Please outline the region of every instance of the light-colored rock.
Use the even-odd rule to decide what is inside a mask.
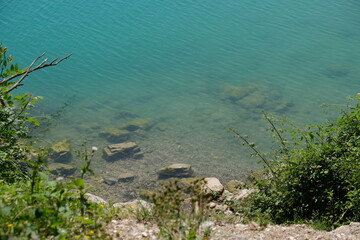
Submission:
[[[51,172],[52,174],[57,175],[61,175],[66,176],[74,174],[77,168],[71,165],[62,163],[51,163],[47,166],[47,170]]]
[[[108,204],[108,202],[102,198],[93,194],[89,193],[86,193],[85,195],[88,201],[99,204],[104,204],[104,205]]]
[[[234,195],[234,200],[238,200],[236,201],[242,200],[248,197],[249,195],[258,191],[258,189],[244,189],[240,190],[237,194]]]
[[[141,200],[137,200],[126,202],[121,202],[113,204],[113,207],[117,208],[121,208],[131,210],[135,210],[144,209],[150,211],[151,211],[152,207],[152,204],[143,200],[139,199]]]
[[[71,159],[71,147],[70,143],[68,139],[64,139],[62,140],[61,140],[52,145],[49,150],[49,154],[50,158],[54,160],[56,162],[68,163]]]
[[[219,198],[222,194],[224,190],[224,188],[223,186],[217,178],[212,177],[210,178],[206,178],[204,179],[205,183],[203,187],[203,188],[205,195],[205,196],[209,197],[213,199]]]
[[[138,145],[134,142],[126,142],[124,143],[114,144],[106,146],[103,151],[104,155],[104,158],[109,161],[113,161],[125,158],[137,158],[142,157],[142,154]]]
[[[173,164],[164,168],[160,169],[159,173],[159,179],[165,179],[173,177],[175,178],[179,178],[190,177],[193,175],[193,171],[190,165],[188,164],[184,164],[181,163],[177,164]]]
[[[119,175],[118,178],[118,182],[131,182],[135,179],[136,175],[132,173],[123,173]]]

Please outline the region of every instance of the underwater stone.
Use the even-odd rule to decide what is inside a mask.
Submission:
[[[56,162],[61,162],[65,163],[70,161],[71,159],[71,147],[70,143],[68,139],[64,139],[57,142],[54,145],[53,144],[49,150],[50,158],[51,158]]]
[[[99,136],[102,137],[106,138],[108,141],[113,142],[120,142],[125,141],[128,139],[130,132],[127,130],[114,128],[110,128],[104,130],[99,133]]]
[[[235,102],[240,100],[253,93],[257,88],[254,86],[233,86],[229,84],[225,84],[223,88],[222,94],[223,96],[224,97],[230,100]]]
[[[341,66],[331,66],[327,68],[326,68],[323,72],[324,75],[329,78],[340,78],[345,77],[349,74],[349,70]]]
[[[243,105],[244,107],[249,109],[258,108],[262,107],[267,101],[267,100],[265,96],[262,92],[258,91],[256,91],[251,94],[245,97],[239,101],[239,104]]]
[[[160,169],[159,174],[159,179],[165,179],[173,177],[178,178],[190,177],[193,175],[193,171],[190,165],[188,164],[183,164],[179,163],[181,164],[173,164],[164,168]]]
[[[51,173],[55,175],[59,175],[66,176],[74,174],[77,168],[71,165],[60,163],[51,163],[47,166],[47,170],[51,172]]]
[[[136,175],[132,173],[123,173],[118,176],[118,181],[121,182],[131,182],[135,179]]]
[[[104,177],[103,180],[104,183],[108,185],[113,185],[117,183],[117,179],[112,177]]]
[[[103,151],[104,155],[104,158],[109,161],[119,160],[120,159],[129,157],[138,158],[142,156],[142,154],[139,147],[138,146],[135,142],[126,142],[124,143],[114,144],[106,146]]]
[[[152,123],[150,119],[136,119],[125,123],[121,126],[121,130],[122,129],[130,131],[135,131],[139,129],[145,130],[149,129],[152,125]]]
[[[122,111],[118,113],[116,117],[116,118],[123,119],[128,119],[135,118],[138,116],[135,113],[127,111]]]

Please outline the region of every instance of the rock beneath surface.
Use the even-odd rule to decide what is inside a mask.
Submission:
[[[224,187],[223,186],[217,178],[212,177],[210,178],[204,178],[205,184],[203,187],[203,191],[204,189],[205,196],[212,198],[210,199],[215,199],[221,196],[224,191]]]
[[[55,175],[59,175],[66,176],[74,174],[77,168],[73,166],[68,164],[58,163],[51,163],[47,166],[47,170],[51,172],[51,173]]]
[[[117,183],[117,179],[112,177],[104,177],[103,180],[104,183],[108,185],[113,185]]]
[[[71,147],[70,143],[68,139],[63,139],[53,144],[49,150],[50,158],[54,160],[56,162],[60,162],[65,163],[70,161],[71,159]]]
[[[90,193],[86,193],[85,195],[87,199],[91,202],[99,204],[108,204],[108,202],[104,200],[104,199],[100,197]]]
[[[131,182],[135,179],[136,175],[132,173],[123,173],[119,175],[118,178],[118,182]]]
[[[129,121],[122,125],[121,129],[127,130],[130,131],[135,131],[139,129],[146,130],[148,130],[152,125],[152,123],[150,119],[134,119],[136,120]]]
[[[130,132],[127,130],[114,128],[110,128],[104,130],[99,133],[99,136],[102,137],[106,138],[108,141],[113,142],[122,142],[127,140],[129,136]]]
[[[140,148],[138,146],[135,142],[126,142],[124,143],[114,144],[106,146],[103,151],[104,155],[104,158],[109,161],[113,161],[125,158],[140,158],[144,155],[141,152]]]
[[[160,170],[158,174],[159,174],[159,179],[165,179],[174,177],[175,178],[181,178],[190,177],[193,175],[193,171],[190,165],[188,164],[173,164],[171,165],[161,169]]]

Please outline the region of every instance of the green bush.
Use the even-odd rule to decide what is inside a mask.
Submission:
[[[17,182],[10,184],[0,180],[0,239],[102,239],[109,237],[105,231],[105,226],[115,214],[114,209],[104,205],[92,203],[83,198],[84,186],[81,178],[74,180],[74,184],[49,180],[46,174],[38,172],[36,176],[32,175],[33,180]]]
[[[256,154],[261,157],[267,164],[264,176],[256,179],[256,186],[260,191],[256,194],[252,195],[247,206],[249,216],[257,216],[261,214],[270,218],[274,223],[295,222],[301,222],[320,223],[324,227],[328,229],[353,221],[360,221],[360,96],[356,97],[355,104],[341,111],[341,117],[336,120],[323,125],[307,126],[305,130],[291,127],[292,141],[287,141],[282,135],[281,131],[276,128],[273,121],[265,114],[266,119],[271,123],[272,129],[281,142],[281,149],[274,154],[272,160],[268,160],[258,152]],[[239,137],[246,141],[243,137],[236,132]],[[255,150],[255,146],[249,145]]]

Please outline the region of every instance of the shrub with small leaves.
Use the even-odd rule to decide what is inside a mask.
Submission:
[[[293,137],[291,142],[280,135],[281,131],[276,129],[273,121],[265,115],[272,124],[273,130],[281,142],[281,150],[276,152],[271,160],[268,160],[268,165],[265,176],[256,180],[256,186],[259,190],[258,194],[253,194],[247,206],[249,216],[267,215],[274,223],[299,222],[321,223],[322,228],[330,229],[352,221],[360,221],[360,96],[357,96],[353,105],[347,107],[341,111],[341,117],[334,121],[329,122],[323,125],[309,126],[305,128],[293,128],[289,131]]]

